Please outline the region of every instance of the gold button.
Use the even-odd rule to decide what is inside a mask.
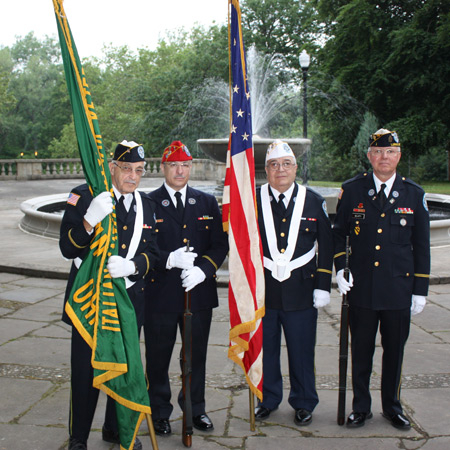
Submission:
[[[209,229],[209,226],[206,226],[205,229]]]
[[[187,238],[184,238],[183,241],[183,243],[187,243]]]
[[[123,226],[123,230],[127,230],[127,226],[125,226],[127,225]]]
[[[146,243],[146,239],[143,239],[143,242]]]
[[[386,214],[384,212],[383,214],[382,212],[381,217],[384,218]]]
[[[284,237],[285,235],[285,233],[283,232],[279,234],[281,235],[279,236]]]
[[[375,268],[376,267],[378,267],[380,263],[377,261],[374,263]]]
[[[377,231],[380,235],[383,231],[380,227]]]
[[[188,227],[187,226],[185,223],[183,226],[184,229]]]
[[[282,222],[286,222],[286,218],[284,218],[283,217]]]
[[[411,275],[408,273],[406,273],[406,276],[409,277]]]
[[[156,234],[158,231],[159,233],[159,229],[155,229]]]
[[[124,249],[126,249],[127,245],[126,247],[126,244],[122,244],[121,248]]]
[[[356,224],[359,224],[359,221],[356,221]]]
[[[284,253],[285,251],[284,247],[283,249],[280,250],[281,253]]]
[[[381,246],[380,245],[376,245],[375,248],[376,250],[380,250]]]
[[[311,278],[314,278],[314,274],[311,274]]]
[[[309,232],[309,228],[306,228],[305,231],[308,232]]]

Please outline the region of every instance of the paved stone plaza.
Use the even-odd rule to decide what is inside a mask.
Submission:
[[[287,402],[288,389],[281,407],[265,422],[257,423],[255,432],[250,432],[248,406],[249,395],[241,370],[227,358],[228,338],[227,289],[220,287],[220,306],[214,312],[207,368],[207,411],[214,423],[216,429],[208,434],[195,431],[192,448],[209,450],[230,449],[264,450],[269,449],[363,449],[367,450],[408,449],[443,450],[450,448],[450,247],[432,248],[432,281],[427,305],[423,313],[413,317],[410,337],[407,345],[403,371],[402,398],[405,412],[414,424],[410,431],[401,431],[394,428],[381,416],[379,384],[381,368],[381,353],[378,347],[374,363],[374,375],[372,381],[374,418],[361,429],[347,429],[336,424],[338,373],[338,340],[340,312],[340,298],[334,289],[331,304],[320,311],[316,352],[316,372],[320,402],[314,413],[312,425],[298,428],[293,421],[294,413]],[[36,450],[67,449],[67,429],[69,400],[70,354],[70,328],[60,320],[69,262],[62,260],[57,241],[26,234],[19,230],[18,224],[22,215],[19,208],[21,202],[32,197],[69,191],[81,180],[62,180],[58,181],[0,182],[1,261],[0,269],[0,450]],[[102,450],[119,448],[101,441],[105,397],[102,392],[88,445],[90,449]],[[175,406],[172,422],[173,436],[157,439],[160,450],[181,449],[181,411]],[[176,390],[180,387],[178,354],[180,344],[179,340],[171,365],[172,384]],[[144,449],[152,449],[144,421],[140,431]],[[161,180],[143,179],[143,187],[159,186]],[[288,388],[287,356],[283,351],[283,374]],[[351,389],[347,398],[347,414],[351,409]],[[226,276],[220,274],[221,287],[226,284]]]

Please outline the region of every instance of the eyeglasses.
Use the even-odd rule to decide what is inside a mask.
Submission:
[[[171,169],[175,169],[179,167],[180,167],[183,169],[187,169],[191,167],[191,164],[187,162],[166,162],[163,164]]]
[[[274,161],[267,163],[267,166],[270,170],[275,171],[280,169],[281,166],[284,170],[291,170],[294,166],[295,168],[296,164],[290,161],[284,161],[280,164],[279,162]]]
[[[368,151],[376,156],[380,156],[383,155],[392,156],[397,154],[400,153],[400,150],[390,149],[383,150],[381,149],[371,149]]]
[[[122,166],[113,161],[113,164],[119,168],[125,173],[127,174],[131,174],[134,170],[135,174],[141,177],[145,175],[146,171],[144,168],[140,167],[133,169],[133,167],[129,165],[124,165]]]

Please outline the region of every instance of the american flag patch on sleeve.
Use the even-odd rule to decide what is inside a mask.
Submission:
[[[67,203],[72,205],[75,206],[76,206],[77,203],[80,197],[81,196],[73,193],[70,193],[69,197],[68,198]]]

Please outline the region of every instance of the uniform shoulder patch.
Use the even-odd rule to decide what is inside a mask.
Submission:
[[[72,192],[69,195],[68,200],[67,198],[67,203],[71,205],[76,206],[76,205],[78,201],[81,197],[81,196]]]

